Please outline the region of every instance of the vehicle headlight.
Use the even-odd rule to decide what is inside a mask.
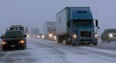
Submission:
[[[54,36],[54,39],[56,39],[56,36]]]
[[[38,38],[40,38],[39,34],[37,37]]]
[[[3,45],[7,44],[8,43],[3,41],[2,44]]]
[[[77,35],[75,33],[73,36],[74,39],[77,39]]]
[[[98,36],[99,35],[95,34],[95,38],[98,38]]]
[[[54,34],[49,34],[49,37],[52,37],[53,35]]]
[[[109,36],[111,39],[113,36],[113,34],[110,33]]]
[[[43,36],[42,34],[42,38],[45,38],[44,34]]]
[[[30,37],[29,33],[28,35],[27,33],[27,37]]]
[[[20,44],[24,44],[24,40],[20,40],[19,43]]]
[[[58,37],[54,36],[54,40],[57,40],[57,38]]]

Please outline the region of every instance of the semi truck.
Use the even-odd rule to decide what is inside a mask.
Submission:
[[[92,44],[96,46],[97,44],[98,39],[97,36],[97,31],[99,28],[98,24],[98,20],[97,19],[93,19],[93,17],[92,13],[90,9],[90,7],[67,7],[65,8],[58,13],[56,15],[56,26],[57,24],[56,29],[57,42],[59,43],[66,42],[64,43],[68,45],[71,44],[73,46],[84,44]]]
[[[56,21],[48,21],[50,22],[45,22],[43,25],[43,31],[46,39],[52,40],[56,40]]]

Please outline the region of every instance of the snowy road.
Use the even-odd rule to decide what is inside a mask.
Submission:
[[[116,63],[116,43],[112,43],[108,44],[109,43],[103,43],[99,42],[98,46],[77,46],[75,47],[67,45],[61,44],[59,44],[53,41],[50,41],[42,39],[28,39],[27,47],[29,47],[25,50],[18,50],[4,51],[0,51],[0,63]]]

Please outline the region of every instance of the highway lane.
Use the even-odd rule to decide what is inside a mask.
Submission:
[[[110,44],[105,43],[105,44],[100,42],[99,42],[98,46],[74,46],[76,47],[72,46],[63,44],[59,44],[54,41],[52,41],[41,39],[34,39],[30,38],[29,40],[28,38],[27,45],[27,49],[23,50],[14,50],[4,51],[0,51],[0,63],[60,63],[58,62],[63,63],[85,63],[83,62],[90,63],[114,63],[116,62],[115,58],[116,58],[115,48],[113,49],[112,49],[115,45],[114,43],[109,45]],[[107,46],[105,46],[106,44],[107,44]],[[111,50],[110,48],[108,47],[111,47]]]

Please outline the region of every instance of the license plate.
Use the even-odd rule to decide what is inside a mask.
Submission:
[[[11,47],[15,47],[15,45],[11,45]]]

